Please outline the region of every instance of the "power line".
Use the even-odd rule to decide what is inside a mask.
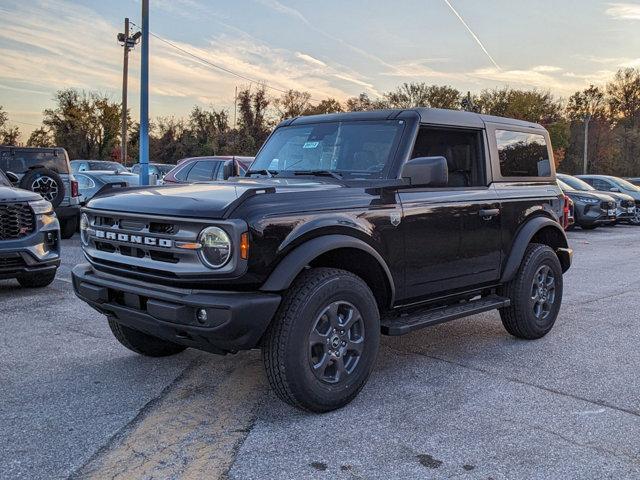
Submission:
[[[270,85],[263,81],[260,81],[246,76],[214,63],[175,44],[152,32],[149,31],[150,35],[166,44],[183,53],[198,60],[206,65],[224,72],[250,82],[281,93],[288,93],[288,90],[281,89]],[[308,99],[315,102],[321,102],[322,100],[311,97]],[[139,28],[134,22],[129,22],[133,25]]]

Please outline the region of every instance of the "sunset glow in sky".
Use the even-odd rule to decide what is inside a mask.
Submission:
[[[152,32],[218,65],[283,89],[307,90],[316,98],[334,97],[340,100],[365,91],[373,98],[403,82],[416,81],[452,85],[463,91],[509,85],[513,87],[551,90],[555,95],[566,96],[593,83],[603,84],[622,66],[640,67],[640,2],[605,2],[594,0],[406,0],[400,3],[383,0],[358,0],[346,2],[335,0],[254,0],[216,1],[194,0],[150,0]],[[25,134],[41,123],[42,109],[51,106],[54,91],[68,87],[105,92],[118,101],[121,87],[122,50],[115,39],[126,15],[139,25],[140,2],[132,0],[70,2],[62,0],[4,0],[0,6],[0,104]],[[247,82],[213,69],[152,37],[151,46],[151,116],[186,115],[194,104],[230,108],[236,86],[246,86]],[[139,47],[131,54],[130,107],[137,116]]]

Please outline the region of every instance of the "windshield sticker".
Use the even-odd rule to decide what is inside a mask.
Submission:
[[[314,141],[310,142],[306,142],[303,147],[303,149],[314,149],[318,147],[319,143],[318,141]]]

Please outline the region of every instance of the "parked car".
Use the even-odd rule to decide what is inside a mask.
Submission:
[[[53,282],[60,263],[60,235],[59,224],[51,203],[35,192],[15,188],[7,176],[0,169],[0,279],[16,278],[21,286],[33,288],[46,286]]]
[[[226,180],[231,177],[236,176],[244,176],[253,161],[254,157],[213,156],[214,157],[193,157],[180,160],[178,165],[165,175],[164,179],[164,183],[168,184],[175,183],[188,183],[217,180]]]
[[[130,171],[126,167],[118,162],[101,160],[83,160],[77,159],[70,162],[73,173],[75,174],[79,172],[92,171],[108,171],[122,173]]]
[[[66,150],[60,147],[42,148],[0,146],[0,168],[11,178],[10,174],[16,175],[12,180],[17,187],[36,192],[53,205],[57,217],[60,223],[61,235],[64,239],[71,238],[77,229],[79,217],[79,194],[78,185],[73,175]]]
[[[616,221],[616,202],[612,197],[593,190],[589,191],[583,190],[577,190],[570,184],[562,180],[560,174],[558,174],[558,183],[563,192],[574,202],[574,212],[575,224],[586,230],[591,230],[603,225],[611,224]]]
[[[583,180],[597,190],[608,193],[622,193],[633,198],[635,203],[635,209],[633,216],[629,221],[635,225],[640,225],[640,187],[637,186],[624,179],[612,176],[604,175],[579,175],[576,177]]]
[[[114,336],[123,346],[141,355],[156,357],[174,355],[189,347],[222,354],[260,347],[268,380],[280,399],[308,411],[324,412],[345,406],[359,394],[374,367],[381,334],[399,335],[477,313],[498,309],[507,333],[522,339],[538,339],[550,332],[560,311],[564,273],[571,265],[572,253],[557,213],[562,210],[563,195],[556,182],[549,132],[537,124],[459,111],[417,108],[300,117],[282,122],[262,146],[246,177],[234,177],[226,181],[141,189],[93,198],[81,218],[81,241],[87,263],[77,265],[71,274],[76,295],[106,317]]]
[[[171,164],[149,163],[148,167],[149,175],[155,175],[156,179],[159,181],[163,180],[166,174],[170,172],[176,165]],[[139,163],[135,163],[137,164],[132,165],[130,169],[131,173],[139,174],[141,168]]]
[[[104,171],[93,170],[89,171],[82,171],[76,174],[76,178],[78,182],[80,194],[80,201],[83,206],[85,204],[98,193],[108,188],[121,188],[139,185],[139,175],[126,171],[122,172],[114,171]]]
[[[627,181],[637,186],[640,186],[640,177],[629,177],[624,179],[627,180]]]
[[[616,217],[615,222],[631,222],[634,220],[636,212],[636,206],[633,197],[622,193],[608,191],[602,193],[611,198],[616,202]],[[582,192],[600,192],[580,178],[564,174],[558,174],[558,178],[574,190]]]

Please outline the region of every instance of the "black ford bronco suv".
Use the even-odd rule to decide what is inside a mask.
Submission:
[[[571,265],[572,253],[558,218],[563,197],[557,185],[548,132],[537,124],[470,113],[431,109],[410,109],[351,113],[304,117],[282,121],[262,147],[246,176],[213,183],[127,189],[91,200],[81,216],[81,240],[88,263],[75,266],[72,277],[77,296],[105,315],[116,338],[131,351],[150,356],[169,356],[191,347],[219,354],[260,347],[269,381],[280,399],[316,413],[339,408],[352,400],[365,385],[376,357],[381,334],[394,335],[497,308],[507,331],[518,338],[537,339],[548,333],[556,320],[562,299],[564,273]]]

